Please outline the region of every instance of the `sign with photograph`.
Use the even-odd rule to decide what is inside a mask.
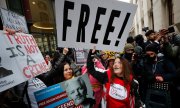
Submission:
[[[129,33],[133,20],[136,10],[137,6],[133,4],[118,1],[114,0],[55,0],[56,17],[57,29],[58,47],[62,47],[81,48],[92,49],[94,45],[95,47],[96,45],[96,49],[101,50],[106,50],[119,52],[122,51]]]
[[[75,48],[75,57],[76,65],[82,65],[86,64],[87,60],[88,54],[89,53],[87,49],[79,48]]]
[[[23,33],[29,33],[28,30],[26,21],[24,16],[22,16],[14,12],[4,9],[0,8],[1,17],[3,25],[4,26],[7,28],[13,29],[17,31],[22,30]]]
[[[19,84],[27,80],[45,72],[47,72],[48,68],[48,67],[37,45],[35,40],[32,35],[28,34],[20,33],[18,33],[11,35],[3,32],[5,31],[0,31],[0,75],[0,92]]]
[[[85,74],[74,78],[49,87],[39,91],[35,92],[34,94],[38,104],[39,108],[92,108],[93,103],[94,105],[95,100],[94,100],[92,88],[87,74]]]

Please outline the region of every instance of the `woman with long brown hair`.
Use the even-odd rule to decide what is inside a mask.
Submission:
[[[95,55],[95,49],[94,49],[89,53],[88,58],[87,64],[88,72],[100,82],[103,84],[105,84],[106,92],[106,94],[107,108],[130,108],[130,98],[129,100],[130,94],[131,82],[133,78],[131,72],[132,74],[132,70],[127,60],[123,58],[117,57],[114,61],[113,67],[106,72],[104,73],[99,72],[94,69],[93,58],[94,53]]]

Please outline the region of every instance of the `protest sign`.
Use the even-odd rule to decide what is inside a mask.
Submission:
[[[96,45],[96,49],[101,50],[106,50],[119,52],[122,51],[129,33],[130,29],[136,10],[137,6],[133,4],[112,0],[56,0],[55,3],[56,12],[57,34],[58,42],[58,46],[64,47],[83,48],[88,49],[92,49],[94,45],[95,47]]]
[[[13,29],[17,31],[22,30],[23,33],[28,33],[27,23],[26,22],[25,17],[18,14],[14,12],[4,9],[0,8],[1,17],[3,25],[4,26],[7,28]]]
[[[82,65],[86,64],[87,59],[88,55],[88,53],[89,53],[87,49],[79,48],[75,48],[75,57],[76,65]]]
[[[79,76],[69,80],[65,81],[61,83],[57,84],[54,85],[44,89],[36,92],[34,94],[38,104],[39,108],[91,108],[92,103],[92,100],[94,100],[92,88],[90,84],[89,79],[87,74],[86,74]]]
[[[11,35],[3,32],[5,31],[0,31],[0,59],[1,57],[0,64],[0,92],[19,84],[27,80],[45,72],[47,72],[48,68],[48,67],[35,41],[35,40],[32,35],[28,34],[20,33],[18,33]]]
[[[108,55],[109,58],[114,57],[120,56],[121,53],[119,52],[107,51],[104,52]]]

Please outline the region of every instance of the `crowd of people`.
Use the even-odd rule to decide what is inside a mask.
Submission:
[[[120,54],[109,57],[104,51],[96,50],[95,47],[90,50],[87,59],[87,63],[82,66],[77,66],[75,62],[74,49],[70,48],[57,48],[57,50],[51,58],[48,54],[44,55],[45,60],[49,68],[49,71],[12,88],[7,90],[0,93],[1,100],[0,108],[10,108],[15,105],[11,101],[16,101],[22,99],[25,104],[25,108],[38,108],[38,106],[34,96],[34,92],[55,84],[72,79],[87,72],[94,92],[95,102],[91,100],[93,104],[90,104],[90,108],[146,108],[178,108],[178,100],[176,100],[180,95],[180,46],[180,36],[176,34],[172,33],[165,29],[163,29],[158,32],[151,30],[146,31],[145,35],[148,41],[144,41],[143,35],[132,36],[128,37],[124,48],[124,52]],[[80,97],[85,98],[86,91],[82,90],[82,86],[85,87],[82,80],[78,79],[73,85],[69,86],[67,82],[67,88],[73,88],[73,91],[67,92],[78,94],[83,93]],[[167,100],[161,98],[164,94],[168,94],[165,96],[170,96],[170,99]],[[80,99],[75,100],[75,104],[83,103]],[[12,94],[19,98],[12,98]],[[158,92],[159,95],[154,94]],[[74,85],[80,85],[75,87]],[[158,101],[160,100],[164,100],[166,101]],[[88,101],[84,102],[87,104]],[[78,87],[76,92],[76,87]],[[11,33],[11,31],[7,31]]]

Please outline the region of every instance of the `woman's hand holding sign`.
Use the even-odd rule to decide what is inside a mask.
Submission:
[[[3,30],[4,32],[10,34],[11,35],[16,33],[17,32],[13,29],[8,28],[4,27]]]

